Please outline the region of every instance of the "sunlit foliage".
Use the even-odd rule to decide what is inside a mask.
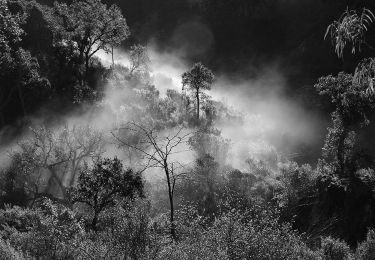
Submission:
[[[347,45],[351,44],[351,51],[354,55],[358,51],[360,51],[363,44],[366,44],[365,37],[365,33],[368,29],[369,25],[374,22],[375,18],[374,14],[368,9],[364,8],[360,14],[355,10],[351,10],[347,9],[341,16],[339,19],[328,26],[325,36],[330,35],[336,53],[341,59],[343,56],[344,50]]]
[[[96,52],[100,50],[111,51],[111,47],[119,45],[122,41],[126,39],[129,34],[128,26],[119,8],[115,5],[108,7],[99,0],[88,0],[84,1],[75,1],[70,5],[62,4],[55,2],[53,9],[46,12],[46,18],[54,34],[55,40],[55,44],[59,44],[63,46],[70,47],[77,51],[81,60],[85,64],[87,72],[90,60]]]

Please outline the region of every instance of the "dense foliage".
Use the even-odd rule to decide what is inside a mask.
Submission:
[[[128,44],[130,30],[120,8],[115,5],[108,5],[99,0],[56,2],[52,5],[44,5],[39,2],[22,0],[0,0],[0,123],[3,127],[16,118],[29,127],[28,119],[43,106],[76,113],[68,119],[54,115],[39,122],[41,126],[33,126],[7,149],[8,155],[1,166],[0,183],[0,258],[12,259],[270,259],[375,259],[375,191],[374,162],[370,154],[362,149],[360,140],[363,129],[369,126],[375,107],[373,84],[375,72],[374,57],[368,57],[361,61],[356,69],[322,77],[317,81],[315,88],[318,94],[326,97],[332,108],[331,120],[319,160],[313,164],[299,164],[258,136],[255,151],[238,149],[238,154],[232,154],[233,143],[223,135],[220,127],[232,125],[236,128],[248,122],[247,117],[208,95],[207,91],[215,87],[214,73],[199,61],[181,75],[182,91],[167,89],[164,96],[154,84],[147,47],[137,43],[128,48],[129,65],[120,64],[115,61],[113,47]],[[348,10],[329,26],[327,32],[339,57],[346,55],[345,47],[350,44],[355,55],[363,44],[371,48],[364,35],[375,19],[370,9]],[[199,10],[210,13],[216,7],[219,14],[233,5],[241,18],[255,11],[247,1],[219,3],[199,0]],[[100,50],[112,54],[111,66],[104,66],[96,55]],[[30,34],[42,32],[43,42],[30,42]]]

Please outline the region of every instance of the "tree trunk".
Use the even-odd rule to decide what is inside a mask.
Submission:
[[[169,194],[170,210],[170,217],[171,231],[171,235],[174,240],[176,239],[176,229],[174,221],[174,211],[173,200],[173,196],[170,190]],[[169,191],[170,189],[170,184],[169,186]]]
[[[97,227],[98,217],[99,213],[95,210],[94,212],[94,216],[92,222],[92,229],[95,231],[97,231]]]
[[[5,121],[4,114],[2,110],[0,110],[0,127],[5,126]]]
[[[85,59],[85,76],[86,82],[88,81],[88,77],[89,65],[89,60],[90,58],[88,54],[86,54]]]
[[[174,212],[173,197],[173,193],[172,189],[170,176],[168,166],[166,163],[164,168],[167,179],[168,189],[169,200],[170,206],[170,226],[171,224],[170,230],[172,239],[175,240],[176,238],[176,233],[174,219]]]
[[[199,121],[200,113],[200,103],[199,94],[199,90],[198,88],[196,92],[197,106],[197,114],[196,112],[197,116],[197,121]]]
[[[26,116],[26,109],[24,99],[23,97],[21,88],[19,84],[17,84],[17,86],[18,96],[20,101],[23,114],[23,116]]]
[[[114,50],[113,45],[111,49],[112,59],[112,65],[114,69]]]
[[[348,136],[349,130],[344,126],[343,132],[340,137],[339,140],[337,151],[337,158],[341,175],[346,177],[345,160],[345,141]]]
[[[85,58],[86,56],[83,45],[79,49],[79,62],[78,64],[79,68],[78,72],[79,82],[82,87],[84,84],[84,79],[86,75],[84,74],[87,72],[82,72],[81,67],[84,63],[86,68]]]

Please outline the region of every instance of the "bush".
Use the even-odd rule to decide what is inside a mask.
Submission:
[[[125,170],[121,161],[116,158],[112,159],[104,158],[97,161],[91,170],[86,163],[85,168],[80,174],[77,187],[71,189],[71,194],[73,203],[77,202],[90,208],[93,216],[91,222],[91,227],[97,231],[99,219],[105,210],[115,205],[117,199],[125,198],[132,199],[138,195],[143,197],[143,181],[141,176],[130,169]]]
[[[150,206],[148,202],[140,199],[133,202],[120,202],[116,206],[105,211],[105,218],[102,219],[105,225],[102,225],[101,231],[87,233],[79,245],[75,258],[80,259],[86,259],[88,255],[92,259],[154,259],[148,256],[156,254],[164,237],[157,234],[154,229],[149,215],[150,210]]]
[[[10,245],[10,243],[0,238],[0,259],[9,260],[20,260],[25,259],[25,258],[21,252],[19,252],[14,248]]]
[[[303,242],[301,237],[296,234],[288,225],[278,223],[277,214],[270,210],[256,209],[245,211],[239,211],[233,210],[224,214],[217,218],[211,226],[205,229],[196,229],[197,232],[181,241],[173,243],[163,248],[157,259],[254,259],[258,260],[285,259],[320,259],[319,252],[314,252],[307,247]]]
[[[54,204],[49,200],[45,200],[39,208],[35,209],[24,209],[19,207],[7,208],[4,210],[0,211],[0,223],[3,223],[3,229],[0,234],[5,239],[15,248],[19,249],[33,257],[60,258],[72,257],[79,237],[83,234],[81,223],[77,221],[73,212],[64,206]]]
[[[375,231],[373,230],[369,230],[367,234],[367,236],[366,240],[359,244],[357,249],[356,252],[356,259],[361,260],[375,260]]]
[[[281,183],[282,189],[280,189],[280,193],[278,196],[278,200],[281,207],[285,208],[289,211],[292,211],[292,208],[299,204],[301,200],[306,198],[314,194],[315,189],[316,185],[316,173],[312,170],[311,166],[307,164],[300,166],[293,162],[289,162],[287,163],[279,164],[280,174],[281,172],[279,179]]]
[[[349,260],[353,259],[353,257],[350,249],[348,245],[343,241],[329,237],[325,238],[323,238],[321,244],[321,249],[323,257],[323,259],[328,260]]]

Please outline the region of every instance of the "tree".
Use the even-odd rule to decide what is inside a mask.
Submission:
[[[373,229],[370,229],[367,234],[366,240],[358,244],[356,252],[356,259],[365,260],[370,260],[374,258],[375,254],[375,233]]]
[[[185,199],[197,205],[198,213],[206,217],[212,218],[218,212],[219,194],[224,190],[219,189],[224,187],[220,185],[224,180],[222,172],[219,168],[219,164],[208,153],[197,158],[194,164],[194,166],[189,177],[185,179],[183,184],[182,191],[184,198]]]
[[[352,156],[352,149],[354,145],[355,137],[355,129],[358,127],[368,125],[371,112],[375,107],[375,99],[366,91],[366,87],[353,81],[353,75],[341,72],[337,77],[329,76],[320,78],[315,86],[320,95],[327,95],[331,98],[331,102],[336,106],[336,110],[331,114],[333,125],[329,130],[323,150],[323,157],[329,160],[333,160],[337,165],[338,170],[344,176],[348,173],[346,170]]]
[[[336,239],[329,237],[327,237],[322,239],[321,244],[321,250],[323,257],[323,259],[340,260],[349,260],[353,259],[353,258],[350,247],[343,241],[338,240],[340,239]]]
[[[362,45],[364,45],[371,50],[375,52],[375,48],[366,40],[365,34],[368,30],[368,28],[375,20],[375,16],[369,9],[363,8],[361,15],[356,11],[347,9],[336,22],[335,21],[328,26],[325,36],[330,35],[332,44],[335,48],[335,51],[339,58],[343,58],[345,47],[350,44],[352,47],[351,52],[354,54],[361,50]],[[354,74],[353,83],[366,86],[369,93],[374,94],[374,71],[375,63],[374,58],[366,58],[358,64]]]
[[[73,188],[72,193],[72,202],[74,203],[81,202],[91,207],[94,213],[91,225],[94,230],[97,230],[97,224],[100,213],[109,207],[114,206],[117,198],[128,198],[132,199],[137,194],[143,197],[143,184],[141,176],[139,174],[135,174],[131,169],[125,171],[121,162],[119,159],[115,158],[113,160],[106,158],[97,161],[92,169],[89,169],[86,164],[86,169],[81,172],[79,178],[77,187]]]
[[[187,72],[185,72],[182,76],[183,91],[186,86],[195,93],[194,94],[197,103],[196,112],[196,119],[199,120],[200,116],[199,117],[200,109],[200,100],[202,93],[203,95],[203,90],[210,90],[212,84],[214,80],[214,76],[212,72],[201,63],[197,63]]]
[[[54,35],[55,44],[59,44],[63,46],[68,46],[78,53],[79,59],[85,66],[85,76],[87,81],[90,60],[99,50],[103,50],[107,52],[111,52],[113,46],[117,46],[129,36],[130,32],[125,19],[122,14],[120,9],[115,5],[108,7],[99,0],[89,0],[81,1],[75,0],[69,5],[62,3],[55,2],[53,8],[46,11],[45,14],[46,19]]]
[[[137,44],[138,45],[133,45],[130,50],[130,74],[132,74],[135,72],[147,72],[149,68],[150,59],[148,54],[147,52],[147,48],[144,46]]]
[[[374,58],[366,58],[359,63],[354,73],[341,72],[336,76],[331,75],[320,78],[315,86],[320,95],[327,95],[336,109],[331,114],[332,126],[328,128],[328,133],[325,140],[322,156],[317,165],[317,184],[318,196],[311,212],[319,210],[320,214],[319,219],[313,218],[314,213],[310,213],[314,222],[318,221],[320,226],[326,226],[326,230],[332,231],[344,238],[352,245],[356,244],[358,240],[363,238],[367,228],[374,225],[374,220],[370,217],[374,213],[368,209],[372,209],[375,202],[373,198],[374,182],[372,175],[373,171],[373,162],[358,145],[357,137],[362,127],[369,125],[371,116],[375,108],[375,101],[373,93]],[[361,15],[352,10],[346,10],[338,21],[334,22],[328,27],[326,37],[329,32],[338,57],[343,57],[344,49],[348,44],[352,44],[352,53],[355,54],[363,44],[372,49],[365,39],[365,33],[375,18],[371,11],[364,8]],[[311,223],[311,228],[318,223]],[[323,228],[320,232],[324,232]]]
[[[18,99],[16,111],[20,111],[25,116],[27,113],[35,104],[36,99],[42,96],[40,90],[44,90],[48,88],[49,84],[48,80],[42,77],[39,72],[39,65],[37,59],[31,56],[29,52],[20,47],[24,32],[21,26],[26,22],[27,14],[21,5],[20,8],[13,8],[20,11],[14,13],[10,11],[10,5],[16,3],[6,0],[0,1],[0,78],[2,85],[0,92],[0,107],[2,124],[5,124],[4,113],[9,114],[10,105],[14,103],[15,96]],[[26,102],[30,100],[29,104]]]
[[[279,182],[276,188],[278,195],[276,195],[281,212],[281,217],[286,220],[293,219],[293,225],[299,228],[300,231],[304,231],[308,228],[310,228],[308,220],[306,218],[306,211],[310,210],[313,204],[316,203],[317,191],[316,187],[317,177],[316,171],[313,170],[311,166],[307,164],[300,166],[294,162],[288,162],[278,164],[280,173],[277,178]]]
[[[195,151],[197,158],[202,158],[208,155],[214,158],[215,161],[221,165],[225,165],[227,158],[230,146],[230,140],[226,139],[221,136],[221,132],[217,129],[213,128],[200,127],[189,139],[189,144],[191,148]]]
[[[49,197],[67,202],[68,197],[67,188],[73,186],[77,179],[77,175],[85,160],[98,158],[103,153],[103,137],[101,133],[93,130],[89,127],[80,127],[64,128],[60,130],[53,131],[45,127],[40,127],[35,129],[31,129],[31,137],[19,143],[19,151],[11,155],[16,173],[26,178],[26,188],[28,193],[34,201],[41,197]]]
[[[9,55],[13,45],[18,43],[21,41],[21,37],[24,33],[21,27],[21,24],[24,23],[26,18],[24,13],[20,13],[14,14],[10,12],[9,7],[9,1],[3,0],[0,3],[0,14],[1,12],[0,21],[0,51],[1,55],[0,60],[0,64],[7,64],[11,61],[11,57]]]
[[[54,203],[48,199],[44,199],[38,207],[32,208],[23,208],[16,206],[12,207],[6,206],[4,210],[0,210],[0,222],[2,223],[1,236],[5,240],[10,242],[11,245],[27,254],[28,257],[37,258],[60,259],[72,259],[74,255],[77,242],[83,238],[84,230],[82,223],[78,219],[73,211],[63,205]]]
[[[14,163],[0,173],[0,208],[4,207],[4,205],[8,204],[22,206],[26,206],[29,198],[25,188],[27,182],[27,178],[23,175],[18,173],[17,165]]]
[[[317,203],[319,209],[329,226],[348,240],[352,246],[365,234],[367,228],[373,225],[374,221],[370,216],[374,213],[367,210],[375,203],[373,199],[374,182],[371,178],[373,170],[368,167],[373,167],[372,159],[367,160],[364,151],[358,146],[357,137],[360,133],[360,129],[370,124],[369,119],[375,108],[375,100],[373,95],[367,91],[366,85],[362,85],[353,80],[353,75],[342,72],[335,77],[331,75],[326,77],[320,78],[318,82],[315,86],[321,95],[327,95],[336,108],[331,114],[332,120],[332,126],[328,128],[328,131],[323,148],[322,159],[318,160],[317,170],[319,175],[317,185],[319,192],[317,199]],[[338,220],[335,216],[341,216]]]
[[[334,162],[334,168],[340,172],[342,177],[349,177],[348,173],[353,173],[356,169],[348,169],[348,166],[355,164],[352,160],[356,134],[356,128],[366,125],[370,123],[369,119],[375,107],[374,93],[375,65],[375,59],[371,57],[362,60],[357,66],[353,75],[343,72],[339,73],[337,77],[329,76],[320,78],[315,87],[321,95],[328,95],[337,108],[332,114],[333,127],[329,130],[323,150],[323,157]],[[372,50],[375,50],[365,39],[365,34],[369,27],[375,20],[375,16],[369,9],[363,8],[361,15],[357,11],[347,9],[341,16],[339,20],[335,21],[328,26],[325,38],[329,33],[336,52],[339,57],[343,57],[343,53],[344,49],[348,44],[352,44],[352,53],[355,54],[357,50],[360,51],[363,44]]]
[[[161,168],[164,172],[166,179],[168,190],[168,194],[170,209],[170,230],[172,238],[176,239],[176,232],[174,212],[174,194],[176,181],[185,174],[177,171],[183,167],[183,165],[173,158],[173,154],[185,152],[177,149],[189,140],[190,133],[183,133],[183,128],[180,128],[167,136],[158,136],[158,131],[152,128],[148,128],[145,126],[132,122],[123,127],[118,130],[126,131],[129,136],[136,135],[137,138],[126,137],[124,138],[113,132],[112,134],[121,146],[129,147],[140,154],[146,162],[142,171],[152,167]]]

